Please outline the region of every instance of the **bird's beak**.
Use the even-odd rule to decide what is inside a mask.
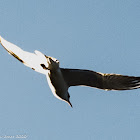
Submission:
[[[51,60],[48,56],[47,61],[48,62],[46,63],[51,64]]]

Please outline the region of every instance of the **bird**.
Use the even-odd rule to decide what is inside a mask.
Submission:
[[[112,74],[96,72],[91,70],[83,69],[77,69],[61,68],[60,65],[59,61],[55,58],[44,54],[39,51],[35,50],[34,53],[32,53],[22,50],[21,48],[14,44],[9,42],[0,36],[0,43],[8,53],[14,57],[26,66],[31,68],[33,70],[42,74],[46,75],[48,83],[49,86],[54,96],[59,99],[66,102],[67,103],[72,107],[73,107],[70,101],[70,95],[68,91],[69,87],[74,86],[85,86],[92,87],[105,90],[128,90],[140,88],[140,77],[131,76],[116,74]]]

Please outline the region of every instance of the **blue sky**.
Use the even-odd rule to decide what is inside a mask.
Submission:
[[[37,49],[47,55],[57,58],[60,62],[60,67],[88,69],[104,73],[115,73],[129,75],[140,76],[140,54],[140,0],[81,0],[26,0],[1,0],[0,7],[0,35],[7,40],[19,46],[26,51],[33,52]],[[50,90],[45,76],[35,72],[12,57],[0,46],[0,97],[0,137],[6,136],[26,135],[28,140],[69,140],[73,139],[88,140],[140,140],[140,90],[124,91],[107,91],[86,87],[71,87],[69,90],[71,96],[72,108],[67,104],[55,98]]]

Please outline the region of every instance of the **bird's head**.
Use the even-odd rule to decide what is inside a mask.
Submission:
[[[50,57],[47,56],[46,59],[47,57],[48,69],[51,70],[57,70],[59,67],[59,62],[56,58]]]

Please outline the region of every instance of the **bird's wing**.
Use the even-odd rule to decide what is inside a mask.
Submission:
[[[140,88],[140,77],[129,76],[125,76],[116,74],[105,74],[99,73],[92,71],[88,70],[72,69],[65,69],[61,68],[61,71],[63,75],[64,79],[68,85],[69,86],[76,86],[80,85],[94,87],[107,90],[128,90],[133,89]]]
[[[43,69],[40,64],[48,65],[47,64],[47,63],[45,55],[38,51],[34,51],[36,52],[34,53],[27,52],[23,50],[17,46],[7,41],[3,38],[0,35],[0,41],[1,45],[5,48],[8,53],[13,56],[25,65],[40,73],[45,74],[46,74],[46,70]]]

